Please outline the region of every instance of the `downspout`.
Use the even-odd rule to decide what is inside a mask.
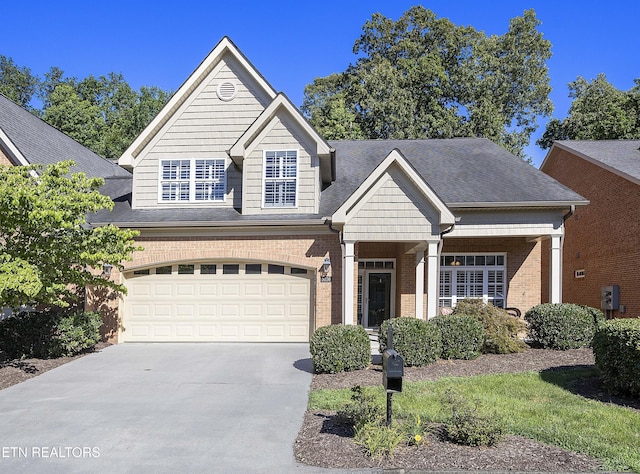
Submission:
[[[563,216],[563,223],[565,222],[574,214],[575,210],[575,205],[571,205],[570,208],[569,212]]]

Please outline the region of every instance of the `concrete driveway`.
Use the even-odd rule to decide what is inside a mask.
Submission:
[[[307,344],[204,344],[121,344],[84,357],[22,383],[0,391],[0,472],[115,472],[311,472],[324,471],[297,464],[292,453],[292,446],[301,424],[311,379],[311,364]]]

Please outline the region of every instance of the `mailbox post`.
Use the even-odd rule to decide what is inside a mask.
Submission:
[[[387,337],[387,349],[384,351],[382,359],[383,371],[383,384],[387,394],[387,404],[386,423],[388,427],[391,423],[392,415],[392,394],[402,392],[402,380],[404,373],[404,362],[401,356],[393,348],[393,331],[391,322],[390,321]]]

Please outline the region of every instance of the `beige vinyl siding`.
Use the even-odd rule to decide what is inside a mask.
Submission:
[[[181,106],[150,143],[135,169],[134,176],[134,208],[160,208],[215,206],[237,206],[241,191],[241,175],[235,169],[226,153],[242,134],[266,107],[270,99],[265,93],[259,94],[260,88],[231,55],[227,54],[214,69],[209,77],[196,88],[190,98]],[[227,158],[227,167],[226,198],[224,203],[207,201],[202,203],[158,203],[158,177],[160,160],[180,158]],[[228,81],[236,85],[237,91],[235,98],[229,101],[223,101],[217,97],[217,88],[219,84]]]
[[[344,239],[349,240],[396,241],[426,240],[439,234],[439,217],[437,212],[400,170],[392,166],[365,195],[361,201],[348,213],[349,217],[344,229]]]
[[[450,237],[499,236],[517,236],[534,237],[558,233],[563,223],[563,209],[526,211],[519,210],[488,210],[483,212],[464,210],[455,211],[458,220]]]
[[[276,117],[257,139],[255,146],[244,160],[243,167],[243,188],[244,192],[242,212],[246,215],[267,214],[300,214],[317,213],[319,208],[319,188],[320,182],[318,158],[314,155],[315,143],[301,130],[296,127],[294,121],[285,113],[281,113]],[[277,150],[297,150],[297,204],[296,208],[286,207],[262,207],[263,201],[264,151],[274,151]]]

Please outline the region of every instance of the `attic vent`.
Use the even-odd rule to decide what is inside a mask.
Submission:
[[[232,100],[235,96],[237,92],[235,84],[228,82],[224,82],[219,84],[217,90],[217,94],[220,99],[224,101],[228,101]]]

